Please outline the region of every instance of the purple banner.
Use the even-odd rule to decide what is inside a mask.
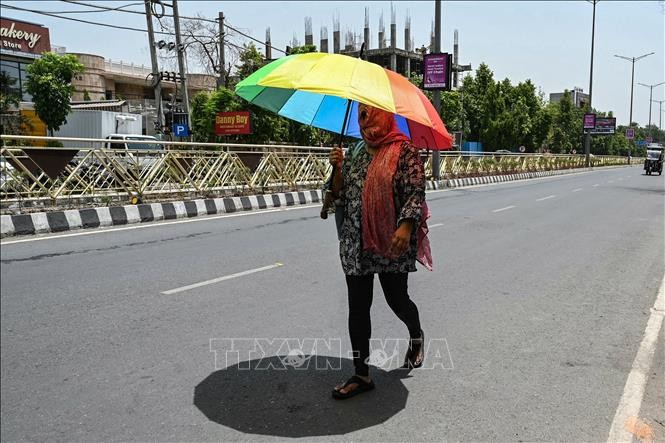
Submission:
[[[585,114],[584,116],[583,125],[583,129],[594,129],[596,126],[596,114]]]
[[[450,89],[450,54],[446,53],[442,53],[440,54],[426,54],[424,57],[424,71],[423,85],[424,89]]]

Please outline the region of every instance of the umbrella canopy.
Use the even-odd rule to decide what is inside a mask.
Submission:
[[[395,114],[395,119],[400,130],[411,139],[415,146],[432,149],[451,149],[452,139],[435,109],[419,88],[400,75],[375,64],[341,54],[307,53],[283,57],[261,68],[239,83],[236,88],[236,94],[253,104],[272,111],[279,115],[308,125],[338,133],[342,133],[347,107],[350,103],[350,112],[344,135],[361,138],[357,119],[358,103],[364,103]]]

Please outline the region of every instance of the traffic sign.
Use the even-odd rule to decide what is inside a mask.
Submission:
[[[626,130],[625,137],[630,140],[634,139],[635,134],[635,130],[632,128],[627,128]]]
[[[637,146],[646,146],[648,144],[646,140],[638,140],[635,142]]]
[[[178,123],[173,125],[173,134],[177,136],[182,137],[189,136],[189,129],[187,124],[182,124]]]

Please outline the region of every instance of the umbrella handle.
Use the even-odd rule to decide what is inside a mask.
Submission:
[[[347,100],[347,104],[346,108],[345,115],[343,122],[342,131],[341,129],[338,145],[341,149],[342,147],[342,143],[344,134],[347,128],[348,120],[350,113],[351,106],[352,100],[348,99]]]

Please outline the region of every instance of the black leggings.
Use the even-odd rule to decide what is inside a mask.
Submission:
[[[369,354],[369,342],[371,335],[371,326],[370,309],[373,297],[373,288],[374,274],[360,276],[346,275],[348,291],[349,309],[348,323],[351,342],[354,353],[354,367],[357,375],[367,376],[369,372],[367,361]],[[408,273],[380,273],[379,278],[387,303],[394,313],[406,324],[411,338],[419,338],[421,334],[421,329],[417,307],[409,297],[407,289]]]

